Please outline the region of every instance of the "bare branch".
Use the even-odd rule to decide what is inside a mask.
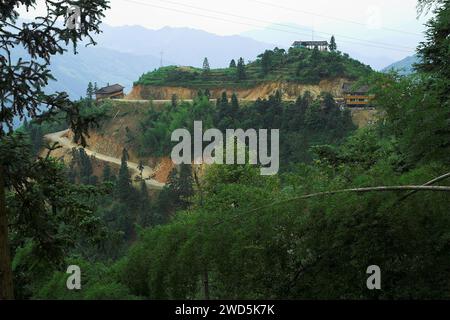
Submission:
[[[446,179],[450,177],[450,173],[447,173],[428,182],[423,185],[424,186],[429,186]],[[408,193],[398,200],[398,202],[402,202],[403,201],[414,194],[420,191],[418,190],[414,190]]]
[[[420,191],[445,192],[450,192],[450,187],[446,186],[383,186],[379,187],[355,188],[347,189],[315,193],[292,198],[276,202],[270,205],[258,208],[251,210],[246,213],[249,213],[265,209],[270,208],[277,205],[282,204],[288,203],[300,200],[333,195],[347,193],[358,193],[381,192],[386,192],[405,191],[412,190],[417,192]]]

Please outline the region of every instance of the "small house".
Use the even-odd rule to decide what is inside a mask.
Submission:
[[[329,45],[327,41],[295,41],[292,46],[292,47],[297,48],[302,48],[313,49],[317,48],[320,51],[328,51]]]
[[[113,84],[115,85],[109,85],[105,87],[101,88],[95,92],[97,101],[105,99],[120,99],[124,98],[124,87],[118,84]]]
[[[355,88],[351,83],[345,83],[342,88],[345,104],[348,107],[368,107],[371,105],[371,101],[374,99],[374,95],[369,93],[369,86],[366,85]]]

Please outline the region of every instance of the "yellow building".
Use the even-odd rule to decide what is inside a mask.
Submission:
[[[345,83],[342,88],[344,100],[347,107],[371,107],[371,102],[374,98],[374,95],[370,94],[368,86],[362,86],[358,88],[353,88],[353,84]]]

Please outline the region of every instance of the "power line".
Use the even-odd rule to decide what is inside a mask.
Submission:
[[[279,8],[289,11],[293,11],[305,14],[324,18],[337,21],[353,24],[363,26],[368,26],[364,23],[352,20],[345,19],[337,17],[320,14],[312,12],[289,7],[282,6],[278,4],[273,4],[268,2],[257,0],[249,0],[260,4],[272,7]],[[381,27],[380,29],[383,29],[388,31],[393,32],[412,35],[417,36],[422,36],[422,34],[403,30],[385,27]]]
[[[274,23],[270,21],[243,16],[230,13],[225,13],[220,11],[202,8],[197,6],[187,5],[182,3],[169,0],[154,0],[159,2],[168,3],[193,9],[200,10],[217,14],[234,17],[242,19],[251,20],[262,23],[267,24],[272,24],[292,29],[297,30],[303,30],[299,28],[291,25],[278,23]],[[360,41],[367,42],[384,46],[389,46],[408,49],[411,50],[412,48],[404,46],[395,45],[376,41],[372,41],[348,36],[339,34],[333,33],[324,32],[313,29],[313,37],[316,32],[324,34],[330,36],[334,35],[343,38]],[[305,29],[310,29],[309,27],[305,26],[300,26]]]
[[[155,8],[177,12],[190,15],[202,17],[214,20],[218,20],[228,22],[244,25],[260,28],[263,26],[237,21],[229,20],[219,17],[215,17],[198,13],[190,12],[183,10],[175,8],[170,8],[161,6],[154,4],[140,2],[132,0],[121,0],[127,2]],[[372,47],[402,52],[411,52],[415,48],[411,48],[403,47],[406,49],[401,49],[393,46],[389,44],[383,45],[372,45],[376,42],[361,39],[353,38],[356,40],[369,42],[367,43],[361,43],[352,41],[344,40],[340,40],[340,42],[356,44],[361,46]],[[276,29],[271,27],[267,27],[267,29],[298,35],[310,36],[309,34],[279,29]]]

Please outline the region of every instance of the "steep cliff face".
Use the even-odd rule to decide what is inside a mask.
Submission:
[[[212,98],[219,98],[225,90],[230,94],[235,92],[240,99],[249,100],[256,100],[259,98],[266,98],[273,94],[278,90],[282,91],[283,99],[288,100],[295,100],[300,95],[307,91],[316,96],[323,92],[329,92],[336,96],[342,96],[342,85],[348,80],[342,78],[322,81],[317,85],[308,85],[289,82],[266,82],[251,88],[240,88],[238,83],[233,87],[209,88]],[[180,99],[192,99],[197,95],[198,90],[194,88],[182,87],[160,86],[148,86],[136,85],[126,98],[129,100],[170,100],[174,93]]]

